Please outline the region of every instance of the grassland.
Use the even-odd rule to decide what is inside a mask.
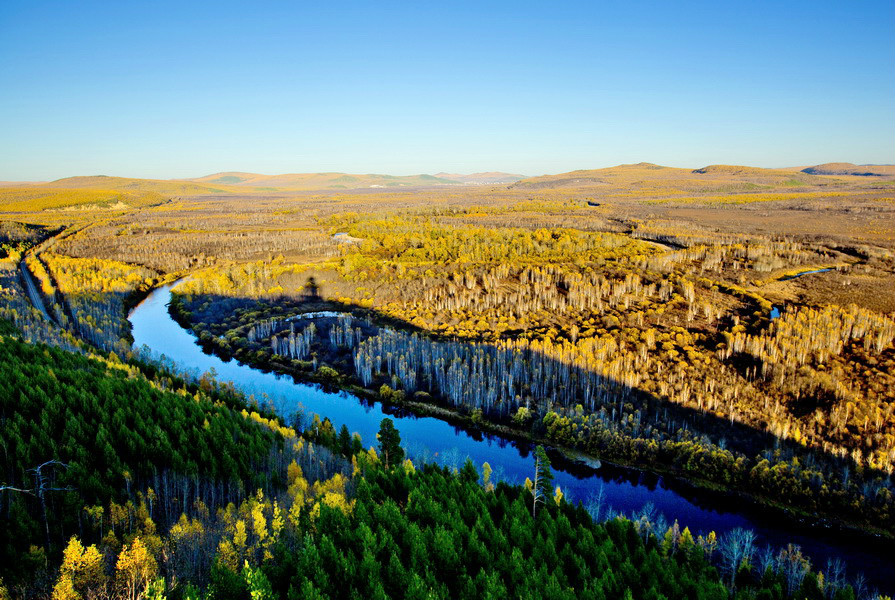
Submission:
[[[220,192],[221,190],[198,184],[113,177],[94,176],[67,178],[44,184],[21,184],[14,186],[0,186],[0,213],[29,213],[54,210],[69,211],[89,211],[106,210],[119,211],[153,205],[168,201],[175,196]]]

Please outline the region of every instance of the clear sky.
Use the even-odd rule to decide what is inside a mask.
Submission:
[[[895,163],[895,1],[715,2],[398,2],[174,2],[1,0],[0,5],[0,180],[43,180],[92,174],[163,178],[192,177],[228,170],[274,173],[329,171],[400,174],[497,170],[533,175],[643,161],[690,168],[719,163],[775,167],[827,162]]]

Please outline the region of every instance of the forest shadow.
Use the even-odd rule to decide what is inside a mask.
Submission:
[[[322,299],[315,281],[310,280],[302,296],[261,300],[244,296],[202,295],[201,308],[188,316],[184,307],[172,305],[171,315],[184,327],[194,330],[203,349],[226,360],[235,359],[258,369],[290,375],[299,383],[317,383],[328,391],[349,391],[365,404],[382,403],[384,413],[399,416],[435,416],[478,441],[514,445],[524,458],[533,449],[530,435],[554,445],[573,449],[606,460],[599,469],[555,449],[550,454],[555,465],[580,480],[597,475],[604,479],[644,486],[651,490],[660,485],[671,489],[701,508],[716,508],[717,493],[706,496],[706,489],[693,484],[689,479],[709,481],[752,495],[762,496],[775,503],[787,499],[773,495],[774,487],[762,489],[761,483],[778,485],[771,480],[781,475],[766,468],[768,482],[757,481],[758,487],[751,487],[751,474],[734,474],[735,462],[720,456],[724,453],[704,445],[703,437],[756,463],[767,457],[770,466],[797,458],[802,468],[817,469],[827,477],[863,472],[864,481],[889,478],[886,473],[859,467],[850,457],[842,457],[780,437],[768,431],[705,411],[677,404],[638,387],[598,374],[612,388],[615,401],[595,404],[618,409],[618,419],[639,410],[645,426],[663,432],[650,438],[635,438],[621,433],[611,446],[590,443],[570,427],[548,428],[542,418],[535,417],[528,428],[521,430],[508,413],[485,415],[495,427],[473,421],[470,407],[456,407],[422,381],[419,387],[429,391],[406,398],[421,404],[456,412],[450,415],[439,409],[435,415],[380,396],[375,390],[392,380],[376,377],[366,395],[348,387],[359,384],[352,361],[353,349],[336,349],[324,343],[316,347],[314,371],[271,354],[269,344],[264,354],[265,344],[247,344],[244,330],[261,320],[277,319],[297,313],[328,312],[351,315],[361,332],[362,342],[385,328],[443,343],[451,341],[408,322],[361,305]],[[651,441],[680,442],[679,454],[660,451],[661,461],[644,461],[644,449]],[[823,477],[811,477],[806,480],[794,479],[804,488],[796,491],[807,499],[816,494],[826,485]],[[314,319],[322,341],[338,318],[323,317]],[[320,365],[333,367],[344,376],[333,379],[314,375]],[[561,361],[531,350],[525,350],[538,360],[563,365]],[[236,329],[240,331],[232,343],[221,336]],[[553,408],[538,402],[541,417]],[[568,413],[559,409],[560,420]],[[833,514],[828,507],[823,512]]]

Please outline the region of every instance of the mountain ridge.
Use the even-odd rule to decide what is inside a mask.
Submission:
[[[895,164],[856,164],[844,162],[832,162],[809,166],[770,168],[723,164],[714,164],[694,169],[664,166],[645,162],[592,169],[582,169],[530,177],[519,174],[496,171],[461,174],[442,171],[435,174],[397,175],[369,173],[355,174],[339,172],[292,173],[271,175],[241,171],[223,171],[198,177],[165,179],[88,175],[72,176],[49,181],[0,181],[0,186],[10,188],[26,188],[36,186],[73,189],[80,188],[130,189],[151,188],[156,191],[190,194],[248,189],[269,190],[299,190],[422,187],[456,185],[507,185],[520,188],[580,187],[590,185],[602,185],[620,177],[634,176],[652,179],[677,174],[688,176],[773,177],[800,175],[829,176],[860,176],[895,177]],[[227,190],[213,189],[218,186],[227,186]]]
[[[463,174],[440,172],[435,174],[435,177],[458,181],[467,184],[479,185],[512,183],[527,178],[523,175],[496,171],[491,172],[482,172],[467,174]]]
[[[856,165],[852,163],[837,162],[835,163],[825,163],[802,169],[804,173],[819,175],[840,175],[863,176],[876,176],[878,177],[895,176],[895,165]]]
[[[295,189],[339,189],[419,187],[437,185],[457,185],[461,182],[426,174],[399,176],[373,173],[363,174],[355,174],[340,172],[294,173],[272,175],[234,171],[226,171],[200,177],[182,180],[197,183],[256,188]]]

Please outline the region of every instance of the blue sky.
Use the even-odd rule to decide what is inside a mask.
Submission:
[[[331,171],[398,174],[500,170],[533,175],[643,161],[692,168],[717,163],[783,167],[833,161],[895,163],[895,2],[612,2],[337,2],[118,2],[3,0],[0,4],[0,180],[43,180],[91,174],[165,178],[190,177],[230,170],[272,173]]]

